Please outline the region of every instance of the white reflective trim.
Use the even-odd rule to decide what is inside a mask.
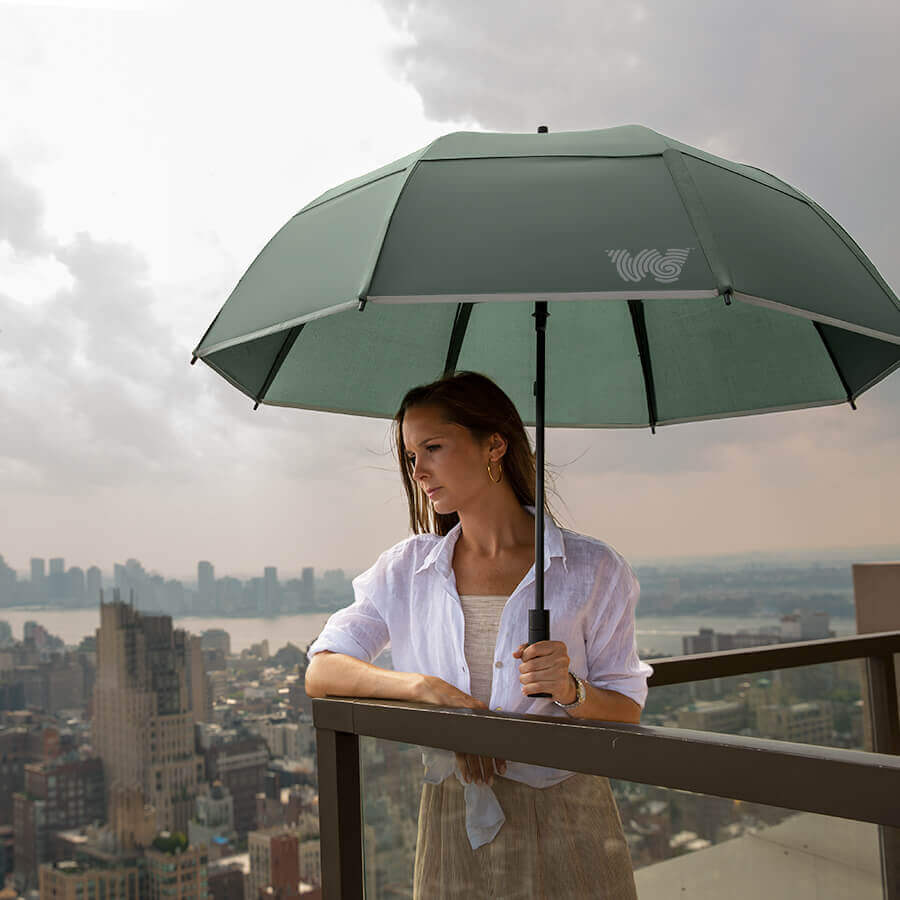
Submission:
[[[214,344],[201,350],[195,348],[194,355],[201,358],[227,348],[289,329],[298,325],[358,307],[359,300],[351,300],[279,323]]]
[[[719,296],[716,289],[696,290],[648,290],[634,289],[619,291],[556,293],[548,292],[471,294],[371,296],[366,298],[369,302],[393,304],[483,302],[514,302],[599,300],[659,299],[704,299]]]
[[[783,312],[810,320],[827,324],[846,330],[855,332],[863,335],[895,344],[900,344],[900,332],[892,334],[865,327],[855,323],[838,319],[809,311],[801,308],[754,296],[745,294],[735,291],[733,297],[747,303]]]

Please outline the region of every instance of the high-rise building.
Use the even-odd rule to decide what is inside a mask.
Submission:
[[[199,611],[209,612],[215,610],[216,590],[214,568],[210,562],[206,561],[200,561],[197,568],[198,576],[198,593]]]
[[[212,699],[210,686],[206,671],[201,636],[191,635],[189,647],[189,666],[187,671],[194,721],[199,722],[205,722],[211,720],[212,704]]]
[[[52,858],[50,842],[54,832],[100,821],[105,817],[104,788],[102,766],[99,758],[73,750],[70,754],[41,762],[26,764],[24,791],[14,795],[15,876],[17,886],[20,891],[38,887],[38,866]]]
[[[250,858],[250,872],[247,884],[247,900],[261,900],[260,892],[269,887],[275,888],[275,897],[286,900],[297,897],[299,886],[299,860],[297,835],[290,829],[283,827],[250,832],[248,836],[248,846]]]
[[[77,606],[83,605],[86,593],[86,584],[84,570],[76,566],[70,568],[67,573],[67,596],[73,600]]]
[[[315,602],[315,594],[314,571],[314,567],[303,567],[301,579],[303,585],[302,598],[303,605],[308,609],[312,608]]]
[[[270,566],[264,568],[263,588],[264,596],[264,608],[266,616],[276,614],[281,611],[281,593],[277,575],[277,568]]]
[[[84,900],[91,897],[114,897],[118,900],[141,900],[146,890],[141,890],[143,873],[140,860],[132,859],[122,862],[99,862],[67,860],[41,865],[39,878],[40,888],[39,895],[42,900]]]
[[[87,570],[86,577],[86,601],[88,605],[92,606],[100,601],[100,593],[102,589],[102,574],[100,569],[96,566],[92,566]]]
[[[31,558],[30,563],[30,577],[31,583],[34,588],[42,588],[46,577],[45,562],[44,558]]]
[[[68,581],[65,570],[65,563],[63,558],[53,558],[49,560],[49,574],[47,578],[47,595],[48,599],[51,603],[61,601],[68,596]]]
[[[210,780],[218,779],[230,792],[233,799],[234,821],[235,829],[241,837],[256,827],[256,795],[263,790],[265,775],[269,760],[269,753],[265,741],[257,735],[213,744],[206,750],[207,774]]]
[[[230,635],[226,630],[218,628],[205,630],[201,636],[203,651],[219,651],[226,656],[230,655],[231,651],[230,644]]]
[[[97,669],[94,693],[93,744],[103,762],[109,792],[110,818],[121,791],[139,791],[155,809],[157,828],[186,832],[197,784],[203,777],[203,759],[194,753],[194,714],[188,672],[190,665],[190,643],[185,631],[173,628],[170,615],[144,615],[116,598],[112,603],[100,603],[101,623],[96,635]]]
[[[168,835],[164,833],[153,842],[153,846],[146,849],[144,855],[147,867],[149,892],[149,900],[207,900],[208,893],[207,880],[208,853],[205,845],[187,846],[175,835]]]

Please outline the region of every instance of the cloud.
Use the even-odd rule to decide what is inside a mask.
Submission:
[[[484,130],[529,132],[546,123],[552,131],[592,129],[637,122],[711,152],[765,168],[811,195],[850,231],[897,293],[900,289],[900,182],[896,167],[896,148],[900,142],[900,118],[887,113],[900,107],[900,74],[895,47],[900,19],[900,5],[887,2],[818,2],[738,4],[704,0],[677,3],[617,1],[593,5],[574,0],[548,4],[462,0],[380,0],[387,13],[406,38],[390,53],[394,70],[421,94],[425,114],[434,120],[465,119]],[[826,446],[896,445],[900,437],[900,376],[894,374],[858,399],[856,413],[848,405],[663,427],[654,434],[631,431],[570,431],[549,437],[563,462],[584,453],[574,470],[637,472],[701,471],[722,465],[724,447],[751,446],[757,453],[774,452],[800,430]]]
[[[227,472],[240,463],[242,444],[247,445],[254,463],[264,465],[276,450],[262,435],[281,432],[298,452],[307,442],[300,431],[290,427],[286,415],[258,416],[251,425],[244,408],[188,366],[191,335],[178,335],[158,313],[159,304],[142,253],[126,244],[96,239],[83,231],[61,245],[44,235],[40,197],[35,189],[16,176],[7,160],[0,159],[0,209],[15,209],[15,215],[4,215],[2,236],[19,258],[36,254],[64,266],[72,281],[42,303],[0,293],[0,356],[5,374],[0,387],[0,412],[4,421],[0,476],[8,489],[21,489],[24,481],[46,490],[89,491],[97,488],[159,480],[189,482],[215,463]]]
[[[44,254],[53,251],[54,243],[43,231],[43,203],[37,189],[21,180],[14,175],[10,161],[0,156],[0,241],[6,241],[20,253],[27,256]]]

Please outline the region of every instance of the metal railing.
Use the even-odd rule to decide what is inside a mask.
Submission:
[[[893,654],[900,653],[900,631],[650,660],[655,670],[648,683],[652,687],[856,659],[865,659],[874,753],[668,727],[610,723],[571,717],[520,715],[484,710],[438,707],[423,703],[352,698],[313,698],[312,705],[317,744],[322,883],[325,898],[363,898],[363,842],[360,784],[359,736],[364,736],[505,759],[878,824],[884,896],[889,900],[900,900],[900,722]]]

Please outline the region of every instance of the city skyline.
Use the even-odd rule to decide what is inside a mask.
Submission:
[[[900,557],[900,543],[884,543],[872,545],[787,548],[737,553],[651,557],[633,556],[629,562],[635,566],[671,566],[675,568],[694,565],[718,567],[730,565],[751,565],[757,562],[762,565],[802,565],[810,563],[844,563],[881,561],[888,558]],[[146,567],[146,574],[177,580],[194,589],[200,584],[196,568],[203,562],[211,562],[218,577],[230,577],[244,581],[263,576],[269,565],[262,563],[253,571],[224,570],[213,560],[197,560],[192,574],[164,571],[156,566]],[[301,579],[304,569],[311,568],[318,573],[315,577],[323,577],[331,573],[340,573],[350,579],[369,566],[356,569],[345,566],[324,569],[317,565],[301,566],[293,570],[275,566],[279,580]],[[0,549],[0,560],[17,572],[20,581],[28,579],[32,559],[41,559],[48,563],[51,559],[59,558],[65,561],[66,557],[28,557],[27,564],[15,565]],[[73,564],[87,573],[89,568],[100,568],[104,586],[113,586],[115,566],[124,564],[114,560],[111,566]],[[130,556],[135,560],[143,565],[141,556]]]

